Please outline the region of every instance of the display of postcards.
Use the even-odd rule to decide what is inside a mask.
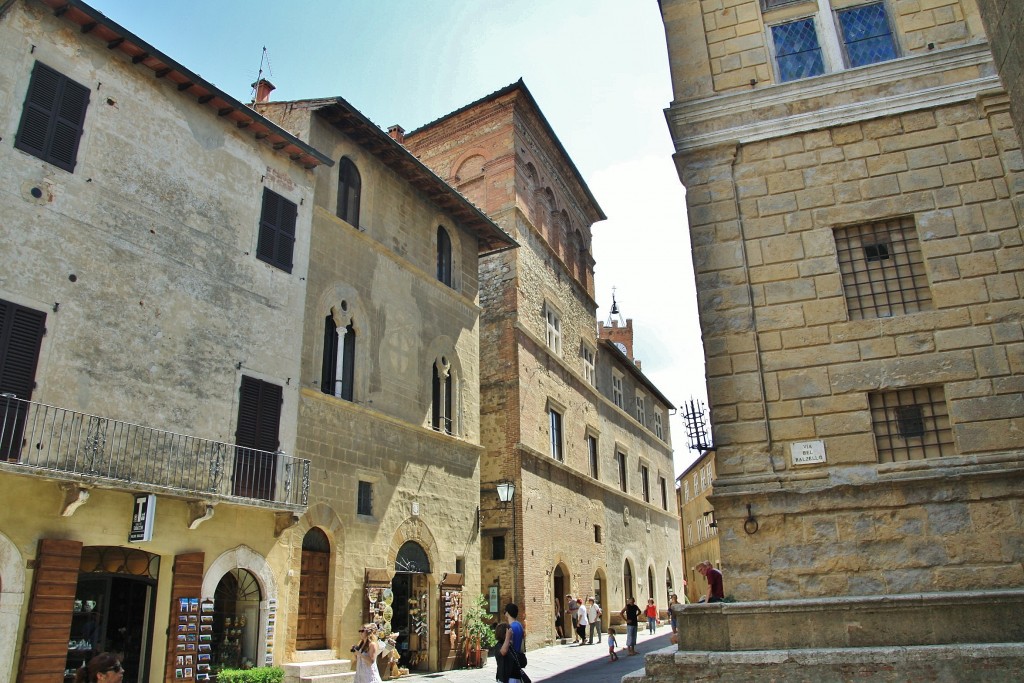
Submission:
[[[211,652],[212,650],[212,646],[208,644],[200,644],[199,647],[199,652]]]
[[[267,600],[267,604],[269,609],[275,609],[277,601],[273,598],[271,598]]]
[[[176,651],[180,652],[184,652],[186,647],[184,643],[178,643],[176,647]]]
[[[212,631],[212,624],[203,624],[200,626],[200,630],[204,632],[208,632]]]
[[[189,602],[190,606],[190,612],[198,612],[199,608],[199,598],[190,598]]]
[[[196,666],[196,670],[200,672],[206,671],[210,671],[211,667],[212,666],[208,663],[200,663]]]
[[[200,653],[202,654],[198,654],[198,661],[201,662],[210,662],[211,660],[211,654],[207,653],[204,654]]]
[[[200,621],[204,623],[212,623],[213,621],[213,617],[214,616],[205,614],[200,617]]]
[[[210,679],[210,674],[208,673],[200,673],[196,675],[196,680],[199,681],[209,681]]]
[[[177,641],[183,642],[187,640],[187,636],[183,634],[179,634],[177,637]]]
[[[184,666],[184,659],[185,659],[183,655],[178,655],[176,658],[175,664],[179,667]]]
[[[196,635],[191,633],[187,634],[186,635],[186,641],[192,643],[196,642]]]
[[[194,655],[186,655],[184,658],[184,665],[187,666],[192,666],[194,663]]]
[[[204,633],[199,635],[199,640],[202,642],[212,642],[212,634]],[[194,640],[195,636],[194,635],[190,635],[189,638]]]
[[[189,612],[189,598],[179,598],[179,612]]]
[[[204,601],[202,604],[202,612],[214,612],[214,603],[211,601]]]
[[[176,679],[180,679],[184,678],[184,670],[181,668],[176,668],[175,671],[175,677]]]
[[[197,624],[193,623],[189,623],[187,626],[187,631],[191,632],[195,632],[197,629]]]
[[[187,644],[186,645],[186,651],[190,651],[194,652],[197,646],[193,643],[189,643]]]
[[[192,678],[193,676],[193,669],[187,666],[184,670],[184,674],[185,678]]]
[[[186,623],[188,620],[188,616],[183,614],[181,616],[180,614],[178,619],[179,623]]]
[[[177,631],[180,633],[185,633],[188,629],[188,625],[186,624],[179,624],[177,627]]]

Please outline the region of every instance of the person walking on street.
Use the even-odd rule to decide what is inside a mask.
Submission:
[[[589,597],[587,603],[587,612],[589,624],[589,633],[588,644],[593,644],[595,631],[597,635],[597,642],[600,643],[602,634],[601,631],[602,628],[601,619],[603,612],[593,597]]]
[[[679,604],[677,594],[673,593],[669,597],[669,602],[668,606],[671,628],[672,633],[677,633],[677,616],[675,611],[673,611],[673,607]]]
[[[570,616],[572,623],[572,627],[574,635],[573,645],[579,642],[579,637],[577,632],[578,622],[578,618],[577,614],[579,605],[575,598],[574,599],[570,593],[565,596],[566,600],[566,611]]]
[[[641,611],[639,607],[635,604],[635,598],[629,597],[626,605],[620,612],[620,617],[623,618],[626,624],[626,644],[629,656],[638,654],[636,650],[636,645],[638,625],[638,621]]]
[[[653,599],[649,599],[645,611],[645,615],[647,618],[648,629],[649,635],[655,635],[657,623],[658,610]]]
[[[509,675],[505,683],[521,683],[522,668],[525,664],[525,658],[523,654],[523,646],[525,642],[525,632],[521,623],[517,620],[518,614],[518,608],[516,604],[510,603],[505,606],[504,613],[508,627],[504,640],[499,651],[501,657],[505,659],[504,674]]]
[[[580,645],[592,644],[586,641],[587,629],[589,622],[588,609],[586,604],[581,600],[578,601],[577,620],[577,634],[580,641]]]

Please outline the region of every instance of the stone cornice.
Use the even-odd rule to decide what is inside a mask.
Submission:
[[[726,144],[746,143],[845,124],[851,122],[972,100],[980,94],[1001,87],[988,44],[983,42],[923,55],[915,55],[863,68],[841,71],[821,76],[743,92],[719,95],[691,102],[675,102],[665,111],[677,153]],[[963,77],[964,70],[973,71],[974,78]]]

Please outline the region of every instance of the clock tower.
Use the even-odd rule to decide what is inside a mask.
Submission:
[[[608,340],[639,367],[640,363],[633,358],[633,332],[632,319],[623,320],[613,290],[613,302],[606,322],[598,324],[598,338]]]

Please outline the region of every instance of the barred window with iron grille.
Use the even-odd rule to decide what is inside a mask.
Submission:
[[[932,309],[932,301],[926,271],[914,220],[908,217],[836,229],[834,232],[837,254],[850,320],[887,317],[914,313]]]
[[[956,454],[943,386],[930,386],[873,393],[868,395],[879,462],[897,462],[950,456]]]

